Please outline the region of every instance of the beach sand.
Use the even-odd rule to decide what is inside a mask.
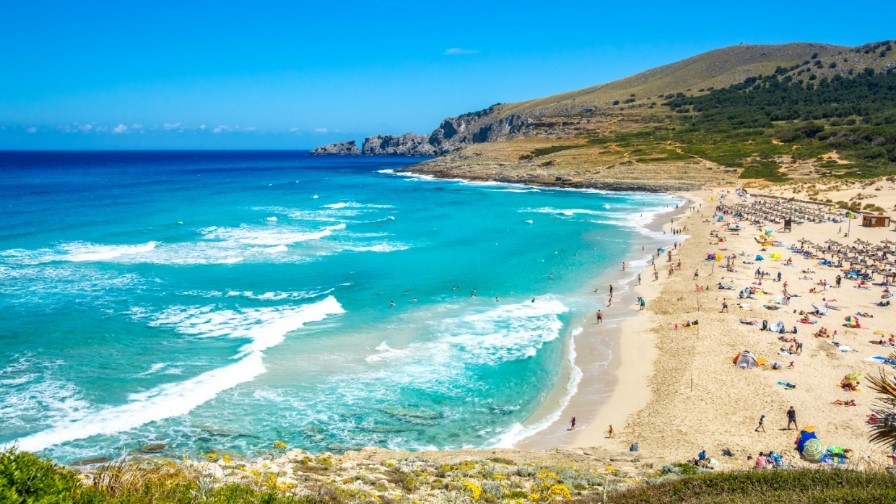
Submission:
[[[652,333],[641,330],[646,319],[638,309],[637,297],[642,296],[649,302],[656,296],[657,288],[664,279],[654,283],[649,262],[661,231],[666,233],[662,240],[666,243],[683,242],[687,236],[673,236],[671,229],[674,221],[676,228],[692,202],[688,195],[678,194],[683,203],[677,208],[659,214],[644,228],[655,235],[636,241],[626,259],[626,271],[617,270],[607,273],[593,282],[598,291],[593,312],[581,324],[582,331],[571,337],[575,355],[574,365],[582,372],[574,393],[562,409],[558,419],[539,432],[516,443],[514,447],[519,449],[542,450],[558,447],[596,446],[601,443],[590,441],[580,442],[582,432],[590,432],[602,424],[604,429],[611,423],[623,424],[626,417],[644,405],[648,396],[648,391],[644,384],[651,368],[652,358],[634,358],[638,356],[647,357],[653,352]],[[564,375],[539,410],[532,417],[540,420],[555,412],[560,402],[568,393],[569,373],[573,372],[571,364],[564,367]],[[607,306],[607,293],[610,282],[614,287],[613,305]],[[595,314],[599,308],[602,312],[603,321],[598,325]],[[574,415],[577,421],[575,430],[570,429],[570,420]],[[639,338],[631,339],[622,335],[638,333]],[[636,284],[638,274],[643,274],[641,287]]]
[[[809,291],[824,279],[832,286],[839,271],[780,247],[763,247],[752,238],[767,227],[742,223],[743,231],[734,234],[711,218],[721,190],[688,193],[697,208],[682,219],[690,238],[673,253],[673,262],[682,261],[682,269],[668,279],[665,255],[656,261],[661,281],[652,282],[652,268],[634,292],[646,298],[648,309],[624,321],[610,369],[616,371],[610,391],[594,398],[583,386],[552,430],[568,428],[569,415],[576,414],[579,428],[563,438],[562,448],[596,447],[622,453],[637,441],[642,455],[660,460],[687,460],[703,448],[725,468],[748,467],[747,456],[770,450],[781,452],[793,465],[804,465],[792,447],[798,431],[787,429],[786,409],[794,405],[799,426],[812,425],[823,443],[852,449],[852,465],[886,465],[888,449],[869,443],[867,420],[875,395],[863,383],[857,392],[843,391],[838,385],[845,374],[858,371],[866,375],[879,373],[883,366],[864,360],[872,355],[888,356],[891,350],[872,343],[880,338],[874,331],[891,332],[896,321],[893,308],[877,307],[883,288],[858,289],[856,282],[844,280],[841,288],[815,294]],[[805,237],[819,243],[832,238],[847,244],[858,238],[874,243],[895,236],[888,228],[864,228],[854,219],[849,239],[843,237],[847,223],[796,224],[792,232],[774,235],[788,246]],[[740,318],[783,322],[788,329],[797,326],[797,339],[805,344],[801,355],[781,355],[778,350],[791,344],[777,339],[781,335],[739,323]],[[754,284],[757,265],[772,275],[761,283],[768,295],[759,295],[745,308],[738,307],[737,291]],[[800,324],[798,310],[812,310],[811,304],[824,303],[823,299],[839,307],[813,325]],[[744,349],[785,369],[734,367],[732,358]],[[781,293],[785,280],[790,293],[799,295],[778,311],[768,310],[762,306]],[[725,270],[724,263],[705,262],[707,253],[738,254],[732,273]],[[839,332],[835,340],[848,345],[854,351],[842,352],[827,339],[812,336],[820,327]],[[864,329],[844,328],[844,316],[869,312],[874,318],[862,318]],[[781,259],[754,263],[755,254],[781,253]],[[831,404],[836,400],[856,400],[856,408]],[[765,414],[765,432],[754,432],[760,415]],[[696,328],[681,327],[686,320],[700,320]],[[717,283],[732,284],[736,290],[717,290]],[[605,435],[611,423],[617,433],[612,440]],[[729,313],[719,313],[724,299],[728,301]],[[721,243],[709,233],[715,230],[726,239]],[[581,351],[579,365],[586,369],[589,365]],[[779,380],[797,385],[792,390],[778,384]],[[695,283],[710,287],[697,293]],[[720,456],[727,447],[735,457]],[[771,281],[781,271],[782,283]],[[539,447],[522,443],[522,448]],[[793,266],[784,264],[791,257]]]

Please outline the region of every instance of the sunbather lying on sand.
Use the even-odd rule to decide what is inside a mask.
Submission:
[[[836,400],[831,403],[834,404],[844,406],[857,406],[857,405],[854,399],[846,400],[846,401],[839,399]]]

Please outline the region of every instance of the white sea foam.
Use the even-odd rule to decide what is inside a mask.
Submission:
[[[284,244],[280,244],[275,246],[264,249],[265,252],[269,254],[274,254],[286,252],[288,251],[288,247]]]
[[[312,240],[317,240],[332,235],[334,231],[344,230],[346,226],[342,223],[337,225],[327,226],[317,231],[298,231],[290,229],[272,228],[261,228],[244,225],[235,228],[219,227],[211,227],[199,230],[204,239],[251,245],[268,246],[289,245]]]
[[[81,418],[89,404],[85,401],[79,388],[70,382],[59,377],[57,369],[65,363],[57,360],[40,360],[32,354],[15,356],[9,364],[0,370],[0,417],[7,426],[24,426],[33,427],[33,423],[43,424]]]
[[[573,208],[574,209],[563,209],[551,207],[542,207],[538,208],[528,208],[520,209],[519,212],[524,213],[537,213],[571,217],[581,214],[588,215],[606,215],[606,212],[597,210]]]
[[[84,243],[74,243],[65,245],[62,247],[64,254],[56,258],[58,260],[77,262],[93,262],[108,261],[123,256],[136,256],[145,254],[154,250],[158,244],[154,240],[147,243],[138,245],[100,245]]]
[[[161,370],[166,367],[166,363],[153,363],[149,369],[136,375],[137,376],[146,376],[158,373]]]
[[[583,328],[576,328],[573,332],[573,338],[569,338],[568,361],[570,368],[570,373],[565,388],[565,392],[557,407],[549,414],[535,423],[527,425],[516,423],[492,442],[495,447],[510,448],[525,439],[547,428],[559,420],[561,415],[577,391],[583,375],[581,368],[576,365],[576,354],[574,336],[581,334]]]
[[[186,414],[198,406],[212,399],[222,392],[253,379],[266,371],[263,361],[263,351],[283,342],[286,334],[309,323],[323,320],[329,316],[345,312],[337,300],[331,296],[323,300],[308,305],[270,309],[245,310],[240,312],[210,310],[203,307],[194,310],[187,308],[175,315],[161,316],[154,325],[172,326],[182,333],[206,336],[219,336],[250,339],[249,343],[241,347],[235,363],[203,373],[185,381],[161,385],[145,392],[132,394],[126,404],[96,409],[74,421],[65,421],[47,429],[18,439],[14,443],[20,450],[39,451],[64,442],[133,429],[144,424]]]
[[[437,322],[436,329],[439,337],[433,341],[409,344],[406,348],[392,348],[384,343],[376,348],[379,353],[367,357],[368,362],[379,362],[388,361],[392,364],[402,363],[415,367],[424,366],[427,370],[417,369],[417,373],[404,373],[416,380],[424,376],[443,376],[448,370],[464,363],[496,365],[509,361],[533,357],[544,344],[559,337],[563,325],[557,316],[569,310],[560,300],[549,298],[535,303],[527,302],[505,305],[483,312]],[[421,358],[427,362],[419,362]]]

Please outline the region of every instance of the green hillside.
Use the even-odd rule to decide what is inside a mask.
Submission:
[[[787,68],[808,63],[822,68],[812,68],[818,77],[848,74],[850,70],[857,73],[867,67],[879,71],[896,60],[896,54],[886,49],[890,42],[877,42],[853,48],[817,43],[796,43],[777,45],[754,45],[746,44],[718,49],[608,83],[538,99],[501,105],[496,111],[498,116],[525,113],[550,114],[552,110],[560,112],[576,107],[593,107],[598,109],[631,103],[647,102],[671,93],[698,93],[739,83],[749,77],[772,74],[777,68]]]

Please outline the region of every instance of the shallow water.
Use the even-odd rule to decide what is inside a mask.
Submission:
[[[299,152],[72,152],[66,153],[0,153],[0,349],[0,443],[12,442],[63,461],[125,453],[149,442],[166,443],[169,454],[231,451],[247,455],[270,447],[276,439],[306,449],[335,451],[369,445],[414,449],[485,446],[508,441],[560,378],[565,339],[596,301],[589,280],[617,266],[634,245],[658,239],[640,226],[678,200],[664,195],[553,190],[408,177],[390,171],[418,160],[406,158],[315,157]]]

